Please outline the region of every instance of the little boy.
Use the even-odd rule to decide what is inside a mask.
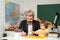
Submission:
[[[45,37],[48,36],[49,31],[48,30],[48,25],[46,21],[42,21],[40,24],[40,29],[38,29],[38,30],[34,32],[33,30],[32,32],[33,34],[37,34],[41,37]]]

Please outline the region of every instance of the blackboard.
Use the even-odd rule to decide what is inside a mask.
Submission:
[[[51,4],[47,5],[37,5],[37,14],[38,18],[40,18],[42,20],[47,20],[52,22],[53,24],[55,16],[57,12],[59,13],[59,17],[57,21],[57,25],[60,25],[60,4]]]

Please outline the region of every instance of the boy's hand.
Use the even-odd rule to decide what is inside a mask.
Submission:
[[[31,31],[33,35],[34,33],[35,35],[35,31]]]

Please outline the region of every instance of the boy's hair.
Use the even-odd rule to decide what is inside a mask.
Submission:
[[[41,24],[44,24],[45,28],[48,28],[48,24],[47,21],[41,21],[40,25]]]

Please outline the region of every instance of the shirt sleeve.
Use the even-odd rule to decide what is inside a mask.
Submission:
[[[49,30],[48,29],[44,30],[48,33],[49,33]]]
[[[18,29],[22,29],[23,31],[23,20],[20,24]]]
[[[39,34],[39,31],[41,30],[37,30],[36,32],[35,30],[35,34]]]

